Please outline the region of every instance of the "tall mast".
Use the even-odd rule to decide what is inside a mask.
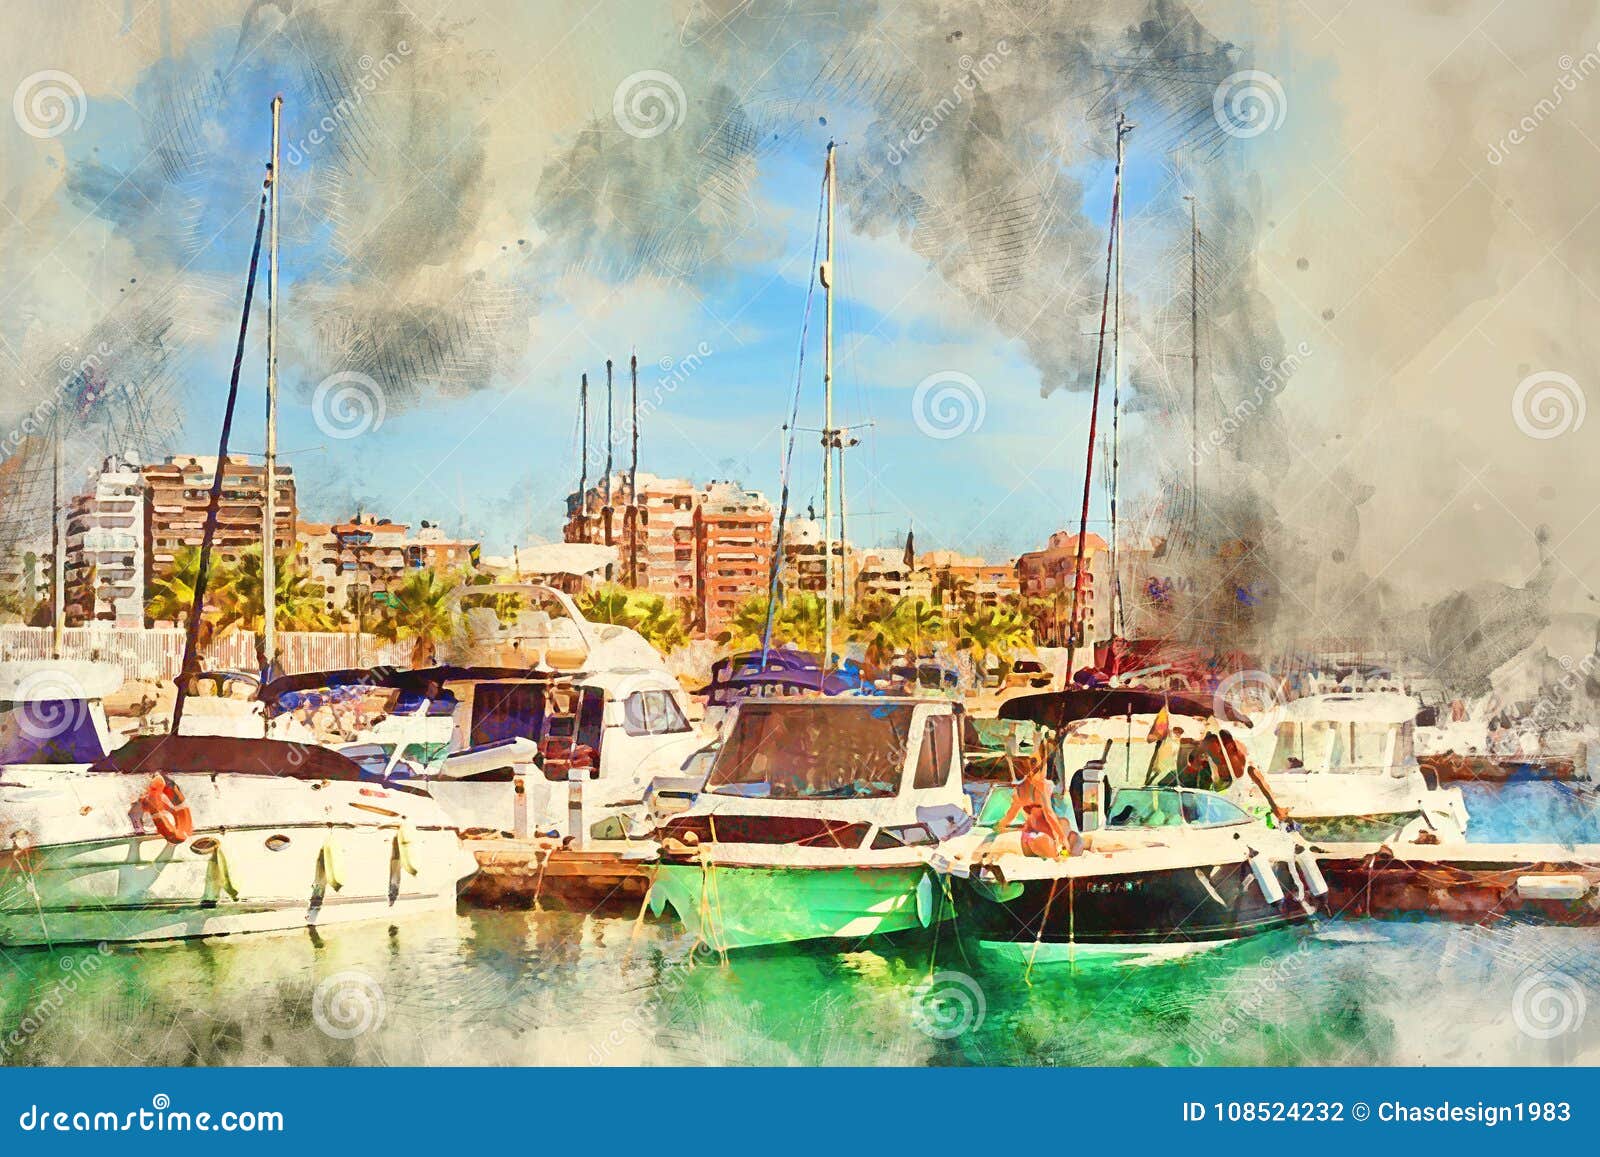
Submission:
[[[638,380],[637,357],[635,352],[630,355],[631,390],[630,425],[632,438],[629,486],[629,503],[625,523],[629,549],[628,582],[630,587],[638,587],[639,510],[637,485],[638,475],[639,432],[638,425]]]
[[[1124,215],[1121,211],[1121,176],[1124,159],[1124,139],[1133,127],[1120,112],[1116,128],[1116,159],[1118,210],[1114,219],[1115,289],[1112,334],[1112,425],[1109,517],[1111,581],[1110,637],[1114,644],[1122,625],[1122,605],[1118,513],[1120,454],[1120,397],[1121,375],[1120,350],[1120,326],[1122,298],[1123,238]]]
[[[51,625],[51,656],[58,661],[64,657],[65,603],[65,513],[63,509],[62,449],[63,433],[62,410],[58,407],[53,415],[52,468]]]
[[[1081,625],[1080,608],[1083,585],[1086,542],[1102,371],[1106,344],[1107,321],[1111,294],[1114,251],[1121,208],[1122,121],[1119,116],[1117,159],[1108,236],[1105,281],[1088,433],[1084,481],[1074,573],[1074,582],[1068,631],[1066,680],[1069,687],[1075,671],[1075,661]]]
[[[1185,196],[1191,211],[1191,440],[1191,503],[1193,507],[1194,533],[1198,533],[1199,513],[1198,475],[1199,465],[1198,368],[1198,305],[1197,274],[1199,233],[1197,223],[1196,198],[1192,194]]]
[[[268,189],[269,203],[269,251],[267,289],[268,305],[267,356],[267,383],[262,555],[263,639],[263,677],[270,677],[276,662],[276,557],[277,351],[279,220],[278,206],[281,94],[272,100],[271,160]],[[218,462],[218,471],[223,470],[223,462]]]
[[[819,278],[825,291],[824,412],[822,439],[824,450],[823,477],[825,574],[824,607],[824,645],[822,663],[825,670],[832,664],[834,621],[833,605],[835,570],[832,518],[832,473],[834,441],[832,380],[833,364],[833,311],[834,199],[836,187],[836,173],[834,161],[835,143],[830,140],[827,147],[825,175],[827,190],[827,209],[824,260],[819,268]]]
[[[582,373],[580,387],[581,440],[578,524],[579,528],[579,536],[578,541],[587,543],[589,539],[589,530],[587,510],[587,469],[589,424],[588,417],[587,373]]]
[[[612,479],[614,440],[613,385],[613,361],[608,358],[606,362],[607,385],[605,474],[603,488],[602,526],[604,543],[608,546],[613,545],[613,506]],[[613,566],[609,562],[606,567],[606,580],[611,581],[613,577]]]

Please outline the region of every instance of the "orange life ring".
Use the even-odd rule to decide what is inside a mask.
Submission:
[[[193,821],[191,812],[180,789],[164,776],[155,776],[139,802],[158,834],[171,844],[181,844],[193,834]]]

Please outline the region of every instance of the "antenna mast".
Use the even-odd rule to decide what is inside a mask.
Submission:
[[[631,391],[631,427],[632,441],[629,486],[629,502],[625,523],[629,551],[628,582],[630,587],[638,587],[639,534],[638,469],[639,436],[638,421],[638,380],[637,357],[635,352],[630,355]]]
[[[605,476],[603,486],[602,526],[604,543],[608,546],[614,545],[613,532],[613,501],[612,484],[614,433],[612,360],[608,358],[606,362],[607,382],[606,438]],[[613,566],[609,562],[606,567],[606,578],[609,583],[613,577]]]
[[[266,436],[265,440],[262,563],[263,632],[262,637],[263,679],[272,677],[276,660],[276,546],[277,361],[278,273],[279,241],[278,224],[281,94],[272,100],[271,164],[268,182],[269,220],[267,370]],[[218,472],[224,468],[219,460]]]
[[[589,539],[589,531],[587,509],[587,479],[588,435],[589,430],[588,407],[587,373],[582,373],[580,387],[581,441],[578,522],[578,537],[577,541],[587,543]]]
[[[833,656],[835,563],[832,518],[833,454],[837,436],[833,423],[833,300],[834,202],[836,186],[835,143],[830,140],[827,147],[825,174],[827,189],[827,210],[824,260],[819,268],[819,279],[825,291],[824,414],[822,441],[824,452],[823,477],[825,576],[824,606],[824,647],[821,665],[825,671],[832,665]]]

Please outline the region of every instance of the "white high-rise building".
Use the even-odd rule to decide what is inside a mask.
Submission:
[[[73,498],[67,512],[65,551],[66,612],[69,622],[104,623],[121,627],[141,627],[145,619],[146,576],[145,486],[140,463],[127,456],[114,456],[106,458],[86,493]]]

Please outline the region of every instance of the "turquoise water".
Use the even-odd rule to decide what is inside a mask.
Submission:
[[[697,952],[675,923],[637,920],[633,911],[600,914],[464,910],[402,923],[129,949],[12,950],[0,999],[0,1061],[21,1064],[666,1064],[1119,1065],[1600,1063],[1600,929],[1341,921],[1271,936],[1180,963],[1116,969],[1010,964],[962,941],[958,929],[856,952],[793,946],[719,958]],[[1494,799],[1468,802],[1490,829]],[[1522,816],[1535,813],[1516,796],[1506,805]],[[1499,816],[1491,823],[1514,831],[1518,819]]]

